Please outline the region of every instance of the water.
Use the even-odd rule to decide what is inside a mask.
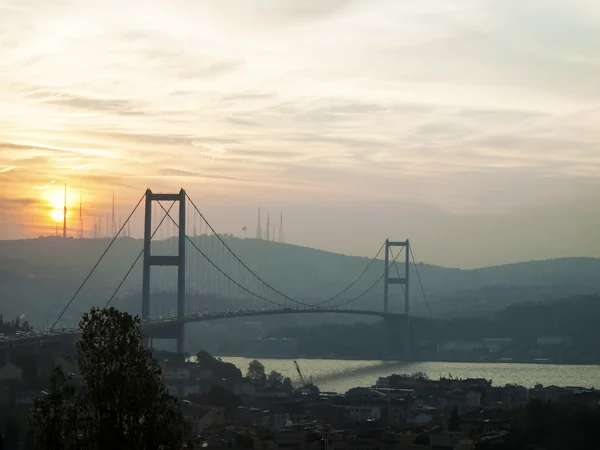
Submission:
[[[374,385],[378,378],[396,373],[400,374],[404,373],[425,372],[430,378],[434,379],[451,374],[454,378],[484,378],[492,381],[493,385],[500,386],[510,383],[531,387],[539,383],[545,385],[593,387],[600,388],[600,366],[587,366],[540,364],[494,363],[467,363],[421,362],[410,363],[383,361],[316,359],[296,359],[305,378],[311,377],[322,391],[344,392],[353,387]],[[267,372],[275,370],[295,381],[299,379],[292,359],[260,359]],[[222,357],[223,361],[234,363],[245,373],[249,363],[254,358],[232,357]]]

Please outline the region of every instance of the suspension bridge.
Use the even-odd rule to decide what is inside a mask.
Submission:
[[[410,263],[416,262],[409,241],[393,241],[386,239],[377,253],[353,281],[337,292],[317,301],[292,297],[281,288],[257,273],[251,262],[242,260],[220,234],[218,234],[183,188],[177,193],[155,193],[148,189],[136,205],[52,325],[49,333],[17,336],[0,343],[0,347],[58,339],[62,337],[77,334],[78,330],[61,328],[60,323],[100,264],[118,241],[118,237],[128,228],[135,213],[144,203],[143,224],[143,246],[104,305],[106,307],[114,305],[120,291],[136,273],[139,278],[139,264],[141,259],[141,313],[142,327],[151,346],[155,339],[175,339],[178,352],[183,352],[185,325],[189,323],[232,318],[292,314],[343,314],[381,317],[385,326],[387,336],[382,344],[384,357],[390,356],[390,350],[402,348],[402,359],[411,359],[411,347],[409,286]],[[403,306],[390,303],[390,285],[400,285],[403,292],[401,299]],[[155,291],[177,292],[173,301],[152,301]],[[165,225],[171,230],[171,239],[155,239]],[[383,253],[384,270],[369,279]],[[379,303],[373,300],[376,286],[380,288],[383,282],[383,297]],[[391,342],[392,331],[402,330],[402,342]],[[423,298],[427,302],[416,263],[415,270]],[[402,270],[398,268],[398,258],[402,258]],[[198,224],[202,234],[197,234]],[[177,204],[176,213],[171,213]],[[166,272],[172,272],[168,278]]]

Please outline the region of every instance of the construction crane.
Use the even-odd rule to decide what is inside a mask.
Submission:
[[[305,387],[306,383],[300,368],[296,360],[293,361],[302,384],[303,387],[304,385]]]

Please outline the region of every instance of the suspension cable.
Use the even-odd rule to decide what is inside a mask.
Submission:
[[[413,261],[421,289],[423,296],[425,305],[428,312],[428,314],[430,318],[432,317],[428,302],[426,297],[417,267],[414,258],[414,254],[413,256],[412,250],[409,245],[409,249]],[[400,279],[401,276],[396,263],[394,263],[394,266],[397,274]],[[403,291],[405,294],[405,290],[404,285],[400,285]],[[393,256],[393,252],[390,247],[390,251],[392,252],[392,256]],[[401,253],[404,249],[404,247],[401,251]]]
[[[427,308],[429,315],[430,319],[432,317],[431,313],[427,299],[423,286],[422,282],[417,265],[415,259],[414,254],[411,247],[409,245],[409,249],[413,263],[417,276],[421,290],[425,304]]]
[[[298,301],[290,297],[274,287],[259,276],[242,261],[231,249],[224,241],[216,232],[212,226],[206,219],[197,207],[191,198],[186,194],[187,198],[196,211],[205,222],[207,226],[219,240],[224,246],[241,265],[257,279],[267,287],[285,299],[297,304],[305,307],[310,306],[304,303]]]
[[[384,278],[385,274],[385,271],[372,285],[360,294],[352,299],[337,305],[331,306],[327,308],[338,308],[349,304],[360,299],[361,298],[369,292]],[[393,259],[392,263],[388,265],[388,270],[390,265],[395,263],[396,259],[399,257],[402,252],[402,251],[398,253],[398,255]]]
[[[356,284],[364,275],[374,263],[377,259],[381,253],[385,246],[385,241],[375,256],[365,268],[360,275],[345,288],[333,296],[327,299],[320,302],[314,304],[315,307],[320,306],[324,304],[337,298],[346,292]]]
[[[220,273],[224,276],[230,281],[237,286],[249,294],[253,296],[270,304],[282,307],[285,307],[285,305],[274,301],[269,300],[264,297],[257,294],[246,288],[233,279],[218,266],[186,235],[186,238],[192,245],[207,261],[210,264]],[[307,304],[302,306],[308,306]]]
[[[246,292],[253,296],[270,304],[286,308],[286,305],[270,300],[264,297],[249,290],[233,279],[211,260],[186,234],[185,237],[197,251],[220,273],[237,286]],[[165,211],[167,217],[174,223],[176,227],[180,227],[177,223],[164,208],[162,205],[160,205]],[[299,304],[305,307],[311,307],[309,305],[294,301],[294,302]],[[215,235],[214,231],[211,226],[211,229]]]
[[[105,305],[104,308],[107,308],[117,294],[119,290],[126,280],[137,263],[143,254],[145,249],[142,249],[133,263],[115,290],[110,298]],[[152,234],[150,239],[152,239],[159,229],[166,218],[166,214],[161,220]],[[175,202],[174,200],[168,210],[169,211],[174,207]]]
[[[84,286],[96,269],[104,257],[108,252],[137,209],[145,197],[147,193],[144,193],[128,217],[102,254],[77,290],[62,311],[50,329],[51,332],[61,319],[69,307],[75,299]]]

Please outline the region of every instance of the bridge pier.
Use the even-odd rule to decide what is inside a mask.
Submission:
[[[384,334],[382,346],[382,360],[396,360],[411,361],[412,359],[412,355],[406,351],[411,348],[411,342],[406,340],[410,339],[410,334],[406,332],[410,319],[407,315],[390,316],[392,315],[384,317]]]
[[[185,332],[185,325],[186,324],[183,323],[179,324],[176,331],[177,335],[176,340],[176,349],[177,353],[181,354],[184,352]]]
[[[384,332],[382,350],[382,360],[388,360],[390,357],[390,350],[392,341],[391,338],[391,325],[389,319],[384,319]]]
[[[145,207],[143,268],[142,299],[142,319],[150,319],[150,279],[152,266],[172,266],[177,267],[177,322],[160,336],[148,335],[150,341],[154,338],[175,339],[178,353],[183,353],[184,345],[184,323],[186,307],[185,281],[186,269],[186,193],[182,188],[178,194],[154,194],[149,188],[146,192]],[[178,232],[178,256],[153,255],[151,250],[153,229],[152,224],[152,205],[154,201],[170,201],[179,203]],[[148,339],[145,344],[149,344]]]
[[[404,312],[405,322],[403,326],[405,333],[404,340],[404,361],[411,361],[411,345],[410,322],[409,282],[410,246],[409,240],[403,241],[391,241],[386,238],[385,245],[384,289],[384,313],[389,313],[388,305],[389,285],[398,284],[402,286],[404,295]],[[396,270],[397,277],[390,276],[390,265],[389,258],[392,247],[400,247],[405,251],[404,260],[404,276],[401,276],[395,264],[395,258],[392,263]],[[388,355],[390,342],[387,342],[384,347],[384,355]],[[386,323],[386,336],[389,336],[388,330],[388,326]]]
[[[176,340],[176,353],[184,353],[184,329],[185,325],[183,322],[175,321],[171,323],[165,324],[165,326],[148,329],[149,328],[144,329],[146,340],[146,345],[151,348],[154,348],[155,342],[156,339],[163,340]]]

